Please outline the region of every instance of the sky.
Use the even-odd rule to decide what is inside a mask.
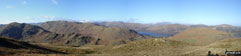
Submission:
[[[0,24],[7,24],[12,22],[31,23],[42,22],[56,20],[79,21],[122,21],[126,22],[145,23],[149,23],[168,22],[186,24],[202,24],[211,25],[228,24],[236,26],[241,26],[241,0],[0,0]]]

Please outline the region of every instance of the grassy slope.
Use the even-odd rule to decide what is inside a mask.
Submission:
[[[121,55],[126,54],[131,56],[132,55],[143,55],[160,56],[173,56],[184,55],[184,56],[187,54],[191,56],[194,55],[205,55],[207,54],[207,50],[213,50],[214,52],[221,51],[217,53],[223,53],[222,50],[226,50],[224,49],[213,49],[214,47],[212,46],[216,46],[215,43],[214,42],[227,39],[232,39],[232,34],[226,32],[220,31],[214,30],[216,29],[206,28],[192,28],[178,34],[172,38],[168,39],[151,39],[143,40],[132,42],[129,43],[124,45],[116,46],[109,50],[103,51],[112,54],[119,54]],[[229,45],[228,43],[230,42],[223,42],[228,44],[222,44],[216,45],[223,47],[227,48],[228,46],[230,49],[237,48],[240,46],[235,46],[235,44],[238,44],[238,42],[232,43],[233,45]],[[231,46],[233,46],[234,47],[229,47]],[[241,49],[236,49],[239,50]],[[212,45],[209,45],[210,44]],[[200,53],[202,54],[199,54]]]
[[[85,55],[89,54],[96,53],[96,51],[88,48],[82,48],[84,47],[78,48],[78,47],[62,46],[58,46],[50,44],[42,43],[32,43],[30,44],[26,42],[16,40],[7,38],[5,37],[1,37],[0,35],[0,56],[6,56],[17,55],[17,56],[21,55],[36,56],[41,56],[41,55],[45,56],[49,56],[54,55],[52,56],[59,55]]]
[[[240,51],[241,49],[241,38],[233,38],[231,39],[227,39],[219,41],[216,42],[206,46],[202,46],[201,48],[196,49],[192,51],[186,52],[185,55],[189,55],[192,56],[193,55],[198,56],[202,56],[207,55],[208,51],[211,51],[213,55],[214,54],[224,55],[225,50],[228,49],[230,51]]]
[[[241,43],[240,45],[241,39],[239,38],[226,39],[224,40],[218,41],[209,45],[202,46],[198,46],[190,44],[183,42],[170,39],[163,39],[159,38],[155,39],[150,39],[134,41],[127,44],[116,46],[101,46],[103,45],[97,46],[88,45],[86,46],[82,46],[77,48],[73,47],[59,46],[49,46],[49,48],[65,52],[72,53],[67,55],[77,55],[95,56],[142,56],[146,55],[151,56],[206,56],[208,51],[210,50],[214,54],[218,54],[223,55],[224,52],[226,48],[229,50],[241,50]]]
[[[199,45],[207,45],[216,41],[222,40],[225,39],[231,38],[233,37],[232,34],[226,32],[220,31],[210,28],[193,28],[186,30],[183,32],[179,33],[173,37],[171,38],[179,41],[183,41],[185,42],[194,44]]]
[[[141,40],[133,42],[128,43],[128,44],[117,46],[114,47],[110,49],[105,51],[106,53],[110,54],[125,55],[129,56],[136,55],[136,56],[140,55],[144,55],[159,56],[168,56],[166,55],[170,56],[169,55],[173,56],[174,55],[178,55],[182,53],[192,49],[192,45],[182,42],[169,39],[161,39],[157,38],[159,39],[153,39]],[[171,54],[174,53],[176,54]]]

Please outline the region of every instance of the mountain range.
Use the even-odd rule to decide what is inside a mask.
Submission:
[[[92,40],[91,39],[91,37],[85,36],[78,34],[73,34],[75,33],[69,34],[59,34],[48,31],[38,26],[22,23],[11,23],[7,25],[0,29],[0,35],[3,36],[9,37],[14,39],[21,40],[29,42],[46,43],[50,43],[66,45],[83,45],[89,43],[88,41]],[[78,39],[80,40],[77,40]]]
[[[201,56],[205,55],[209,50],[214,51],[218,54],[225,55],[221,53],[223,53],[223,49],[227,48],[231,50],[241,50],[239,43],[240,37],[239,39],[241,28],[225,24],[221,25],[212,26],[202,25],[203,24],[195,25],[173,24],[169,23],[161,24],[163,23],[155,24],[142,24],[138,23],[118,22],[89,22],[85,23],[81,22],[59,21],[49,21],[47,22],[39,23],[35,24],[19,23],[15,22],[8,24],[3,25],[5,26],[0,27],[0,55],[8,55],[12,53],[17,54],[29,54],[34,56],[39,55],[44,55],[48,54],[57,53],[56,55],[61,55],[66,56],[70,55],[89,56],[97,56],[95,55],[104,56],[114,56],[112,55],[121,56],[180,56]],[[162,34],[170,34],[165,38],[148,36],[149,33]],[[36,55],[31,54],[36,52]],[[5,52],[4,50],[9,50]]]
[[[30,42],[39,43],[50,43],[58,45],[70,45],[79,46],[88,44],[95,45],[117,45],[124,44],[128,42],[137,40],[142,39],[149,38],[146,36],[140,35],[135,31],[123,28],[113,27],[106,27],[97,25],[90,23],[80,23],[76,22],[58,21],[53,21],[49,22],[43,23],[39,26],[38,26],[22,23],[11,23],[5,26],[0,29],[0,36],[4,36],[12,38],[19,40],[22,40]]]
[[[74,33],[90,36],[96,38],[98,41],[99,42],[95,44],[102,44],[106,45],[111,44],[116,45],[120,44],[124,44],[130,41],[132,41],[142,39],[149,38],[146,36],[144,36],[137,33],[136,31],[124,28],[114,27],[107,27],[91,23],[85,23],[75,22],[59,21],[49,21],[51,22],[42,23],[40,26],[45,29],[50,31],[53,32],[60,34],[65,34]]]
[[[167,23],[161,24],[147,24],[135,23],[123,22],[116,21],[112,22],[99,22],[95,23],[97,24],[110,27],[117,27],[126,28],[134,30],[138,32],[142,32],[149,33],[146,35],[154,35],[159,34],[161,35],[156,37],[169,37],[174,36],[174,35],[183,31],[190,28],[202,27],[211,28],[218,29],[216,30],[223,31],[232,33],[237,37],[241,37],[240,34],[241,36],[241,27],[234,26],[225,24],[219,25],[211,26],[200,24],[194,25],[178,24]]]

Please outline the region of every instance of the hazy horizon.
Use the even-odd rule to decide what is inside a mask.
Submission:
[[[241,0],[100,0],[65,0],[0,0],[0,20],[1,20],[0,24],[5,24],[13,22],[17,22],[32,23],[57,20],[80,21],[122,21],[126,22],[143,23],[150,23],[167,22],[185,24],[198,24],[213,25],[228,24],[236,26],[241,26],[241,9],[240,4],[241,6]]]

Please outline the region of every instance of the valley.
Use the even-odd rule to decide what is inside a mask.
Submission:
[[[241,56],[241,5],[241,0],[0,0],[0,56]]]
[[[0,49],[0,54],[6,56],[22,55],[31,56],[56,56],[54,55],[61,56],[118,56],[141,56],[145,55],[152,56],[206,56],[209,50],[216,54],[224,55],[225,49],[237,51],[235,50],[241,50],[239,42],[240,38],[239,39],[237,35],[237,31],[233,32],[233,28],[220,27],[215,28],[212,26],[199,26],[184,28],[175,28],[175,30],[172,28],[165,28],[165,30],[175,31],[180,30],[173,35],[170,35],[154,33],[154,34],[147,31],[145,32],[139,32],[131,29],[119,27],[112,27],[104,26],[92,23],[73,22],[65,21],[48,21],[50,22],[45,22],[38,25],[34,25],[23,23],[18,23],[16,22],[8,24],[0,28],[1,43],[0,45],[1,51]],[[9,50],[5,53],[4,50]],[[236,31],[239,28],[235,28]]]

